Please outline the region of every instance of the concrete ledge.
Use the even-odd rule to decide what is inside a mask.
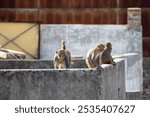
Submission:
[[[51,60],[1,60],[0,63],[0,69],[51,69],[55,68],[53,66],[53,61]],[[71,63],[71,68],[87,68],[87,66],[84,59],[80,60],[73,60]]]
[[[124,61],[123,59],[118,59],[118,61],[116,65],[115,66],[111,65],[106,65],[102,66],[102,69],[100,70],[95,69],[91,70],[85,68],[79,69],[78,68],[74,69],[59,70],[49,69],[1,69],[0,72],[0,99],[20,99],[18,100],[30,99],[34,100],[35,99],[46,99],[50,100],[59,99],[90,99],[94,100],[103,99],[125,99],[125,75],[124,71],[125,66]]]

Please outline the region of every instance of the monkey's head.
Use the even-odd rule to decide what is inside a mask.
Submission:
[[[97,44],[96,47],[99,51],[104,51],[105,46],[102,44]]]
[[[56,53],[58,56],[58,58],[62,60],[65,59],[66,55],[65,50],[57,50]]]
[[[112,50],[112,46],[110,42],[109,42],[107,43],[106,44],[106,49],[111,50]]]
[[[64,46],[65,43],[64,39],[63,41],[62,39],[61,44],[63,44]]]

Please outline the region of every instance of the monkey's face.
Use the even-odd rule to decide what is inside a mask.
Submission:
[[[111,51],[112,50],[112,46],[111,43],[107,43],[106,46],[107,49]]]
[[[112,46],[110,44],[107,48],[111,51],[112,50]]]
[[[65,60],[65,55],[66,57],[65,52],[64,50],[61,50],[57,51],[57,52],[59,59],[63,60],[64,58]]]
[[[97,47],[99,51],[104,51],[105,46],[102,44],[98,44]]]

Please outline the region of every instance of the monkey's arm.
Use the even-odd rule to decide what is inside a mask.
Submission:
[[[54,69],[58,69],[58,63],[59,59],[57,54],[55,54],[53,62],[54,64]]]
[[[71,56],[70,52],[66,50],[65,54],[66,52],[66,58],[65,61],[66,59],[66,64],[67,68],[69,68],[71,63]]]
[[[98,53],[94,53],[94,51],[91,57],[91,60],[95,67],[99,67],[99,59],[98,61],[99,56]]]

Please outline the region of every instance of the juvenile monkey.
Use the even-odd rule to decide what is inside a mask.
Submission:
[[[114,63],[113,59],[111,55],[112,47],[111,43],[107,42],[109,43],[106,43],[105,48],[102,54],[101,59],[101,64],[115,64],[115,61]]]
[[[61,44],[61,49],[57,50],[54,57],[54,69],[62,69],[69,68],[70,67],[71,59],[71,55],[69,51],[67,50],[66,49],[65,45],[65,41],[62,41]]]
[[[96,47],[89,50],[89,51],[86,58],[86,63],[88,67],[88,68],[92,69],[90,68],[96,68],[94,67],[100,68],[101,66],[100,67],[101,63],[101,58],[100,60],[101,56],[101,55],[103,51],[105,46],[103,44],[100,44],[96,45]]]

